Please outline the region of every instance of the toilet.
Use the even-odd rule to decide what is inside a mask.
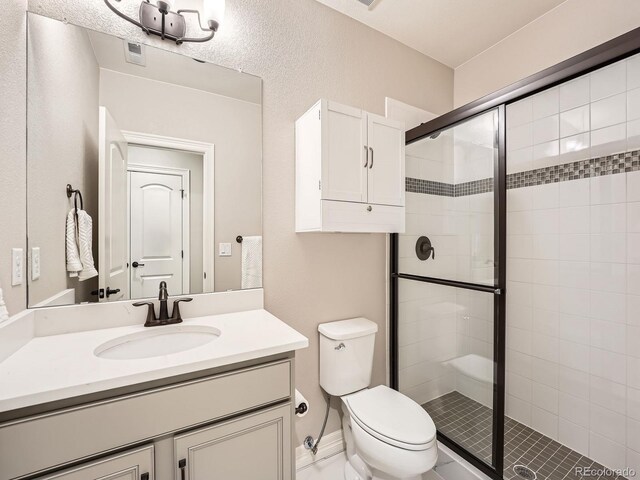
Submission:
[[[345,466],[345,480],[420,480],[422,475],[433,468],[437,459],[436,427],[427,412],[418,404],[406,396],[386,386],[370,387],[377,324],[364,318],[356,318],[319,325],[320,339],[320,384],[327,393],[341,398],[343,414],[343,431],[346,443],[348,460]]]

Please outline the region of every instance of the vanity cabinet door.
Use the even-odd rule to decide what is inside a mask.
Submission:
[[[176,472],[175,480],[291,480],[293,476],[293,456],[291,450],[291,413],[292,407],[290,403],[283,406],[245,416],[235,420],[200,429],[175,437],[174,442]]]
[[[54,474],[41,477],[37,480],[154,480],[154,446],[150,446],[138,449],[91,462]]]

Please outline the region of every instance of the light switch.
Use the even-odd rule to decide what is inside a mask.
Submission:
[[[40,278],[40,247],[33,247],[31,253],[31,279],[36,280]]]
[[[230,243],[220,243],[219,246],[219,256],[222,257],[227,257],[232,256],[232,244]]]
[[[23,248],[12,248],[12,286],[17,286],[23,283]]]

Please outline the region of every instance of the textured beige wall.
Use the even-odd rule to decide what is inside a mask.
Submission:
[[[83,282],[70,278],[66,272],[65,237],[65,223],[67,214],[74,204],[65,194],[66,185],[70,184],[82,192],[84,208],[92,217],[94,224],[93,246],[94,260],[97,264],[98,186],[98,106],[99,68],[86,30],[54,21],[38,15],[30,15],[29,20],[27,111],[29,128],[27,173],[29,197],[27,206],[29,247],[40,247],[41,277],[35,281],[29,280],[29,305],[35,305],[68,288],[76,289],[76,302],[96,301],[97,297],[91,297],[90,292],[98,287],[97,277]]]
[[[263,141],[264,241],[264,280],[266,308],[310,338],[311,347],[299,353],[297,360],[297,385],[313,404],[309,416],[296,421],[297,445],[306,434],[317,435],[324,414],[322,396],[318,381],[318,342],[317,327],[318,323],[364,315],[382,327],[376,343],[374,383],[385,382],[385,236],[370,234],[294,234],[294,120],[321,96],[384,115],[384,97],[389,96],[435,113],[444,113],[452,107],[453,77],[451,69],[313,0],[227,0],[227,20],[217,40],[205,45],[185,45],[179,48],[165,42],[162,46],[257,75],[264,79]],[[30,9],[59,19],[65,17],[71,22],[147,43],[160,44],[157,38],[149,38],[107,10],[103,2],[79,0],[30,0]],[[120,5],[133,15],[139,2],[127,0]],[[338,415],[333,411],[327,431],[339,428]]]
[[[26,19],[24,13],[26,6],[26,0],[4,0],[2,7],[2,27],[0,31],[0,210],[0,282],[10,314],[14,314],[24,309],[26,305],[26,286],[11,287],[11,248],[17,247],[26,248],[26,223],[25,219],[26,201],[25,189],[26,179],[25,157],[26,153],[26,41]]]
[[[560,62],[618,36],[632,29],[640,26],[640,2],[636,0],[568,0],[487,50],[455,69],[455,107],[460,106],[499,89],[523,78]]]
[[[260,105],[193,89],[128,75],[105,69],[101,70],[100,103],[108,108],[121,129],[131,131],[211,143],[215,145],[214,190],[214,245],[210,246],[214,253],[214,291],[223,291],[241,288],[241,246],[234,240],[238,236],[262,235],[262,187],[261,162],[262,138],[261,121],[262,109]],[[232,243],[232,257],[218,257],[217,246],[221,242]]]

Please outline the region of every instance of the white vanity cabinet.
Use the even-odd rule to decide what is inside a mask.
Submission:
[[[86,480],[90,479],[101,480],[154,480],[154,446],[145,447],[84,464],[56,474],[39,477],[38,480]]]
[[[175,437],[174,441],[175,463],[177,469],[175,478],[181,480],[201,480],[222,479],[245,480],[291,480],[292,474],[290,466],[291,444],[289,432],[291,428],[291,407],[286,405],[228,422],[197,430]]]
[[[399,122],[327,100],[321,100],[296,121],[296,232],[403,232],[405,219],[405,137],[404,126]]]

